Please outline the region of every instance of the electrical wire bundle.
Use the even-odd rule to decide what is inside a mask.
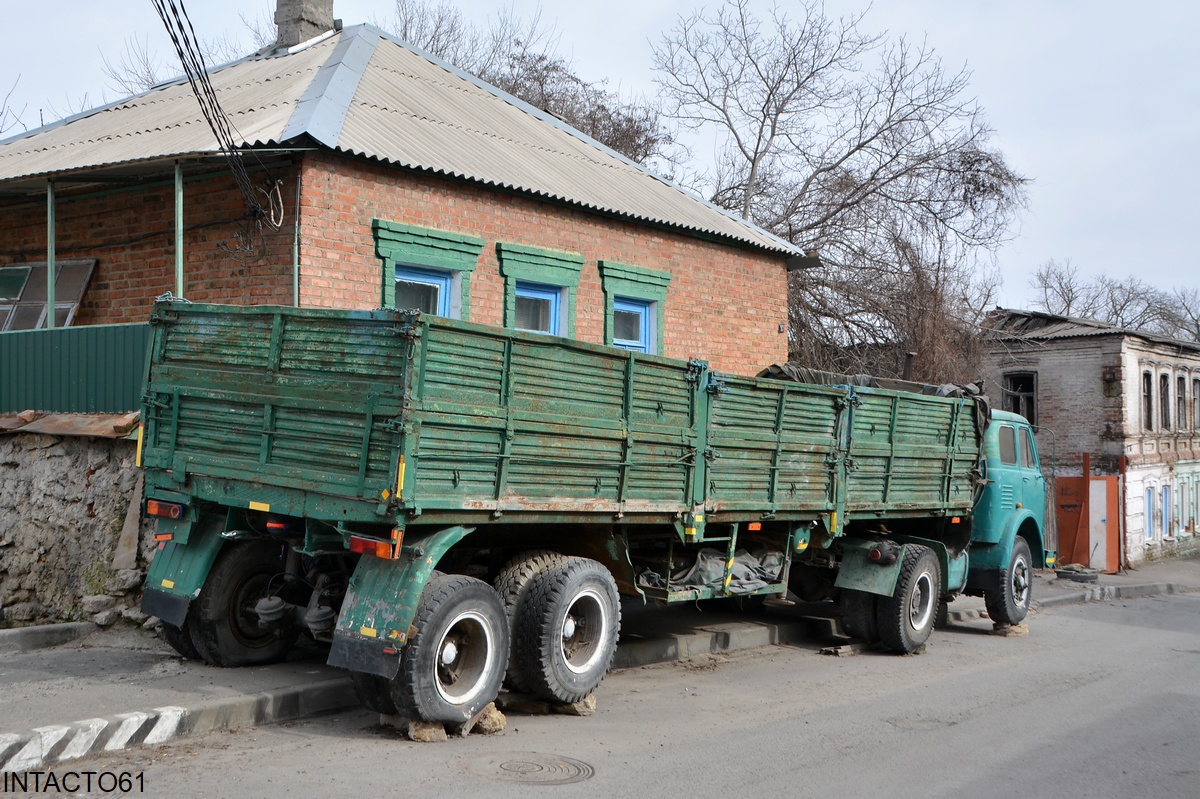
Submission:
[[[254,224],[255,230],[260,233],[263,222],[278,230],[283,222],[282,201],[279,190],[281,182],[268,174],[266,189],[255,189],[246,170],[241,152],[234,137],[234,130],[226,114],[221,107],[215,90],[210,80],[204,57],[193,27],[182,0],[152,0],[155,9],[167,30],[181,63],[184,73],[199,104],[201,111],[230,167],[237,185],[247,207],[247,216]],[[260,194],[266,199],[267,207],[258,199]],[[254,249],[240,243],[238,249]],[[238,237],[249,239],[248,235]]]

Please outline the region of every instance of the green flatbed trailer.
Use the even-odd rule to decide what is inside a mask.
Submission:
[[[569,703],[593,691],[611,665],[621,617],[618,593],[664,603],[740,596],[838,598],[847,630],[901,652],[912,651],[928,637],[939,604],[962,592],[983,593],[996,617],[1019,622],[1029,606],[1028,570],[1043,557],[1041,479],[1027,423],[1012,414],[983,414],[977,400],[848,385],[818,385],[714,373],[704,364],[395,310],[343,311],[203,305],[175,301],[156,303],[139,445],[148,514],[156,518],[158,546],[144,590],[143,609],[163,619],[166,636],[182,653],[224,666],[279,660],[302,631],[331,643],[329,663],[350,669],[365,705],[437,721],[464,721],[493,699],[505,676],[512,687]]]

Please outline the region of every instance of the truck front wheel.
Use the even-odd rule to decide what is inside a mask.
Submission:
[[[579,702],[596,689],[608,671],[615,654],[620,624],[620,603],[615,580],[607,568],[592,559],[572,557],[557,565],[540,572],[534,579],[516,625],[517,636],[516,651],[521,673],[531,690],[543,698],[565,703]]]
[[[1029,546],[1025,539],[1018,536],[1015,540],[1009,568],[1001,573],[998,590],[984,592],[985,605],[990,618],[995,622],[1007,624],[1019,624],[1026,616],[1030,607],[1032,588],[1032,559]]]
[[[198,599],[194,617],[188,616],[192,642],[203,660],[217,666],[232,667],[273,663],[283,659],[300,633],[298,627],[265,628],[260,625],[255,608],[257,601],[279,587],[277,578],[284,572],[283,544],[264,539],[233,542],[226,545],[211,569]]]
[[[461,575],[434,574],[424,589],[414,617],[415,632],[402,651],[400,669],[391,683],[391,698],[398,712],[432,722],[461,723],[469,720],[496,698],[504,677],[509,647],[509,633],[502,602],[493,587],[479,580]]]
[[[940,568],[936,555],[928,547],[908,543],[895,592],[891,597],[880,597],[877,601],[877,621],[880,638],[884,645],[894,651],[905,654],[911,653],[927,641],[934,627],[941,591]]]

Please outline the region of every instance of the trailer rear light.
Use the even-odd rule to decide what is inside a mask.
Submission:
[[[164,534],[155,534],[153,540],[156,542],[164,542],[173,540],[173,533],[166,533]]]
[[[267,520],[266,527],[269,533],[277,535],[282,535],[286,534],[288,527],[287,522],[276,520]]]
[[[384,559],[399,559],[403,536],[403,531],[397,528],[391,531],[391,539],[387,541],[353,535],[350,536],[349,547],[352,552],[363,554],[369,554]]]
[[[183,514],[184,505],[176,503],[169,503],[152,499],[147,501],[146,506],[146,512],[148,515],[168,518],[173,519],[181,519]]]
[[[748,531],[759,531],[763,528],[761,522],[750,522],[747,526]]]

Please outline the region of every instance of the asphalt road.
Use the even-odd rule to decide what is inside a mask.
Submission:
[[[772,647],[618,672],[601,685],[597,715],[586,718],[509,715],[505,733],[427,744],[412,743],[365,711],[206,737],[73,762],[68,769],[141,773],[144,795],[180,797],[377,796],[579,797],[704,796],[869,797],[1173,797],[1200,795],[1200,595],[1173,596],[1052,608],[1032,617],[1029,637],[997,638],[986,621],[959,624],[934,636],[925,654],[906,657],[869,653],[840,658],[818,655],[816,644]]]

